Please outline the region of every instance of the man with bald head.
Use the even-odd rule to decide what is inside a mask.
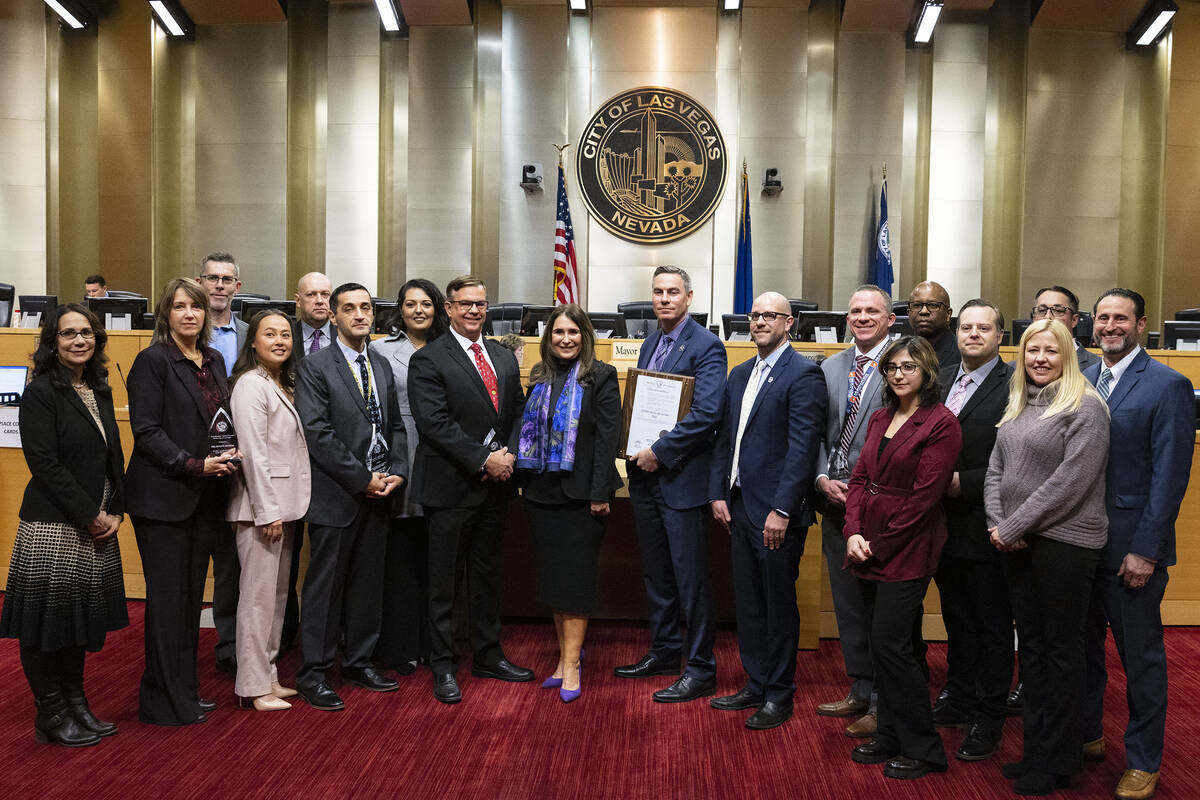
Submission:
[[[331,282],[325,274],[318,272],[310,272],[301,277],[298,282],[295,294],[296,310],[296,321],[293,325],[293,341],[298,349],[298,355],[303,356],[313,353],[330,344],[333,339],[330,308]]]
[[[951,312],[950,298],[945,288],[933,281],[923,281],[915,286],[910,293],[908,314],[910,326],[916,334],[926,339],[935,350],[941,368],[959,364],[960,357],[956,335],[950,326]]]
[[[775,728],[792,716],[799,619],[794,588],[808,527],[815,521],[812,496],[827,409],[825,377],[818,365],[792,350],[787,336],[793,321],[789,301],[781,294],[769,291],[756,298],[749,315],[757,356],[733,368],[726,386],[709,482],[712,515],[731,536],[733,577],[740,656],[748,680],[740,692],[711,700],[712,707],[724,710],[756,709],[744,724],[751,729]]]

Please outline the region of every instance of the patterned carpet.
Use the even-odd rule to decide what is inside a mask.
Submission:
[[[94,747],[75,750],[36,744],[32,732],[33,708],[13,640],[0,640],[0,668],[8,678],[0,687],[0,760],[5,798],[104,798],[542,798],[954,798],[958,800],[1014,797],[999,764],[1019,756],[1019,720],[1008,720],[1001,757],[971,765],[952,760],[949,772],[906,783],[885,778],[878,767],[855,765],[848,756],[854,742],[841,734],[845,721],[815,716],[809,709],[846,692],[837,642],[824,641],[819,651],[799,654],[797,716],[778,730],[755,732],[743,728],[744,712],[716,712],[703,701],[674,706],[652,704],[649,694],[671,679],[623,680],[611,676],[612,667],[639,658],[648,642],[644,626],[610,624],[594,626],[588,641],[582,699],[567,706],[537,685],[474,679],[460,669],[464,703],[449,708],[434,701],[427,669],[402,679],[399,692],[379,695],[348,686],[342,693],[348,709],[335,713],[315,711],[301,702],[288,712],[262,713],[237,708],[230,679],[216,672],[212,660],[213,630],[201,631],[201,692],[221,705],[205,725],[159,729],[137,722],[137,684],[141,666],[143,604],[130,602],[131,626],[110,637],[104,652],[89,658],[87,679],[94,710],[121,725],[119,734]],[[1200,751],[1194,742],[1200,722],[1200,628],[1169,629],[1167,641],[1171,672],[1171,716],[1160,798],[1200,798]],[[1086,767],[1062,797],[1110,797],[1122,770],[1123,682],[1110,645],[1113,680],[1109,688],[1108,761]],[[535,668],[539,681],[553,668],[552,628],[545,624],[510,625],[505,628],[505,648],[512,661]],[[734,633],[722,630],[716,642],[720,693],[741,688]],[[935,687],[944,677],[945,647],[937,643],[929,649]],[[285,657],[281,671],[289,685],[299,658],[294,651]],[[963,732],[943,730],[948,753],[957,747]]]

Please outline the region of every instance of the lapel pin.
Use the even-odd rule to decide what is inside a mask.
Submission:
[[[773,376],[769,376],[768,379],[768,384],[773,383],[774,379],[774,377]]]

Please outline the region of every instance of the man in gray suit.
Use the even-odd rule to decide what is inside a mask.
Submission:
[[[889,328],[895,319],[889,294],[875,285],[860,285],[849,301],[847,324],[855,344],[822,363],[828,395],[827,425],[820,449],[816,487],[824,497],[825,507],[822,518],[823,549],[827,565],[846,670],[852,686],[846,698],[817,705],[817,714],[844,717],[864,715],[845,729],[848,737],[873,737],[877,727],[871,701],[874,685],[874,674],[869,644],[870,616],[857,579],[843,569],[846,549],[842,533],[849,478],[865,440],[869,417],[881,407],[882,376],[878,369],[878,359],[887,343]]]
[[[1030,316],[1033,321],[1047,318],[1056,319],[1068,327],[1074,336],[1080,320],[1078,309],[1079,305],[1077,296],[1070,290],[1064,287],[1056,285],[1041,289],[1037,292]],[[1080,369],[1083,370],[1100,361],[1100,357],[1092,353],[1076,342],[1076,352]],[[1014,347],[1019,342],[1013,342]]]
[[[204,256],[197,279],[208,295],[211,312],[211,346],[222,354],[225,363],[226,377],[230,376],[247,333],[249,324],[231,314],[231,298],[241,287],[238,267],[233,256],[229,252],[217,251]],[[212,556],[214,582],[212,611],[217,635],[215,658],[217,668],[232,677],[236,677],[236,613],[239,596],[240,568],[233,532],[231,526],[223,526],[214,541]]]
[[[394,379],[386,358],[367,349],[374,320],[371,292],[357,283],[340,285],[330,296],[338,335],[334,344],[302,359],[297,373],[296,406],[302,420],[312,468],[312,498],[307,516],[311,557],[302,592],[303,612],[301,631],[303,662],[297,677],[297,690],[315,709],[340,711],[345,705],[326,680],[335,658],[340,633],[344,635],[342,680],[376,692],[395,691],[397,682],[376,672],[370,660],[379,636],[383,588],[383,568],[389,513],[385,498],[402,485],[408,473],[406,431],[399,409]]]

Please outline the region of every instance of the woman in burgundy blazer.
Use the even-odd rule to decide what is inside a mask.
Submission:
[[[940,402],[938,358],[930,345],[921,337],[904,337],[891,344],[880,357],[880,367],[886,382],[883,391],[884,406],[871,417],[862,450],[849,483],[844,531],[847,544],[846,567],[857,577],[871,615],[871,645],[878,695],[878,733],[872,740],[855,748],[851,758],[860,763],[885,763],[884,775],[895,778],[915,778],[948,768],[945,753],[932,719],[925,665],[914,649],[921,640],[922,602],[931,578],[935,572],[948,534],[941,499],[951,480],[961,446],[961,432],[955,416]]]

